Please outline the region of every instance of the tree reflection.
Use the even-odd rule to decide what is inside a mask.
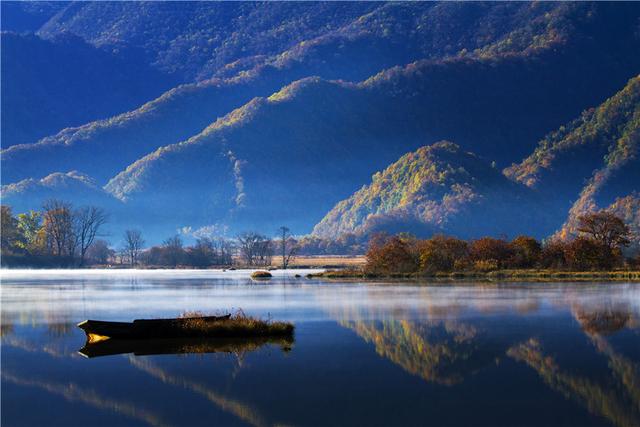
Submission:
[[[561,368],[554,358],[544,354],[542,346],[539,340],[532,338],[525,342],[512,347],[506,353],[516,360],[525,363],[536,371],[551,388],[582,404],[592,413],[603,417],[620,427],[640,426],[640,369],[638,365],[625,356],[615,351],[608,338],[632,324],[633,312],[627,307],[605,305],[595,308],[583,307],[574,303],[572,310],[574,316],[598,353],[605,357],[610,370],[612,383],[601,384],[587,377],[569,373]]]

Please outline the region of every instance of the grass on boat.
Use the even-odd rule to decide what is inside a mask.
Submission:
[[[292,336],[294,329],[294,325],[289,322],[266,320],[246,315],[242,310],[239,310],[226,320],[213,322],[204,320],[205,314],[200,312],[185,312],[180,317],[186,320],[180,324],[185,331],[185,335],[191,335],[223,337],[234,337],[238,338],[245,337],[274,336]]]

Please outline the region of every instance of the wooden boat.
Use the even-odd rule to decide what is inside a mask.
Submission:
[[[222,316],[211,316],[192,318],[156,319],[137,319],[132,322],[117,322],[94,320],[88,320],[78,323],[78,327],[84,330],[87,337],[87,342],[92,343],[105,340],[110,338],[124,340],[143,339],[193,337],[198,336],[197,330],[191,331],[185,327],[187,322],[195,320],[207,322],[222,322],[230,319],[230,314]]]

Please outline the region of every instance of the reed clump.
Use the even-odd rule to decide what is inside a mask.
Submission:
[[[251,278],[256,279],[267,279],[273,277],[271,273],[267,271],[256,271],[251,274]]]
[[[181,315],[182,321],[180,326],[184,331],[186,335],[193,335],[215,337],[232,337],[236,338],[249,337],[286,336],[292,336],[294,329],[294,325],[289,322],[266,320],[247,315],[242,310],[238,310],[227,319],[223,319],[215,321],[206,320],[206,315],[200,312],[186,312]]]

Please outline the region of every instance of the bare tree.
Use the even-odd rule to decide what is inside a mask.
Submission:
[[[174,235],[168,239],[163,242],[164,250],[164,257],[166,263],[175,267],[182,261],[184,253],[183,246],[183,241],[179,235]]]
[[[45,231],[49,240],[55,255],[60,256],[65,255],[73,256],[75,252],[75,248],[77,244],[77,239],[74,230],[74,221],[71,204],[57,199],[49,199],[43,205],[43,215]]]
[[[131,266],[135,266],[137,263],[139,255],[145,242],[142,237],[142,233],[138,230],[126,230],[124,234],[125,248],[124,250],[129,258]]]
[[[278,232],[280,239],[279,245],[282,259],[282,268],[287,269],[290,262],[293,257],[294,257],[297,250],[297,242],[293,239],[289,233],[290,229],[286,226],[282,226],[278,228]]]
[[[109,244],[106,240],[96,239],[89,247],[86,252],[86,258],[103,265],[109,263],[109,259],[115,258],[116,253],[113,249],[109,248]]]
[[[77,241],[77,245],[80,252],[80,267],[84,264],[86,252],[91,245],[98,234],[99,230],[107,221],[107,215],[103,209],[93,206],[86,206],[77,210],[74,215],[75,234]]]
[[[272,241],[263,235],[253,232],[245,232],[237,237],[240,251],[240,255],[248,266],[259,265],[265,265],[271,261],[272,251]]]

